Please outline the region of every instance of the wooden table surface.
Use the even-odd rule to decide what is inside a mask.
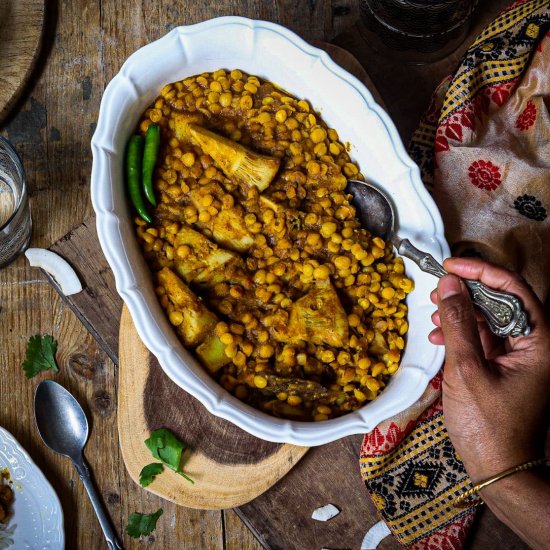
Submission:
[[[48,247],[92,214],[89,186],[91,163],[90,140],[96,124],[102,92],[127,57],[139,47],[158,38],[177,25],[195,23],[218,15],[238,15],[277,22],[290,28],[307,40],[331,41],[350,50],[365,67],[382,96],[403,138],[407,141],[436,84],[455,64],[461,49],[441,62],[422,66],[402,65],[373,52],[357,32],[359,0],[235,0],[206,2],[157,0],[153,2],[102,0],[46,1],[46,26],[43,47],[28,88],[0,129],[0,133],[12,141],[23,158],[28,180],[33,221],[32,247]],[[13,433],[47,476],[61,499],[65,517],[67,549],[105,548],[99,525],[78,476],[68,460],[53,454],[41,443],[34,424],[32,402],[36,384],[49,375],[26,380],[21,365],[30,335],[50,333],[59,341],[58,360],[61,370],[55,378],[87,406],[92,428],[86,454],[116,529],[123,536],[125,547],[212,549],[255,549],[261,546],[233,511],[199,511],[175,506],[141,489],[128,478],[119,449],[116,418],[116,368],[69,308],[63,302],[38,269],[28,267],[23,257],[0,271],[0,425]],[[162,505],[166,514],[153,534],[140,543],[123,534],[129,513],[155,510]],[[486,0],[473,23],[477,29],[496,14],[507,2]]]

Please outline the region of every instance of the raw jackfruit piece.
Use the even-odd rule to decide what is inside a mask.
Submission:
[[[217,322],[217,318],[215,314],[209,311],[202,302],[170,268],[166,267],[158,272],[157,276],[159,283],[163,286],[170,301],[173,304],[175,311],[182,313],[183,320],[175,327],[185,346],[193,348],[205,341],[209,334],[212,333]]]
[[[348,340],[349,328],[346,313],[333,286],[327,281],[321,281],[305,295],[293,304],[290,314],[288,331],[292,341],[302,340],[309,341],[317,345],[324,344],[334,347],[343,347]]]
[[[205,341],[196,348],[195,352],[201,361],[209,370],[213,374],[221,368],[229,363],[231,360],[225,353],[225,346],[216,334],[212,333]]]
[[[189,122],[187,118],[178,115],[175,119],[175,132],[178,139],[188,142],[201,148],[203,152],[211,156],[214,161],[229,179],[242,186],[246,192],[252,186],[256,187],[263,192],[270,184],[279,170],[280,159],[263,155],[256,153],[234,141],[210,131],[196,124]]]
[[[176,253],[175,264],[178,272],[184,279],[188,283],[203,283],[212,279],[212,275],[214,271],[225,266],[230,262],[239,260],[239,257],[231,251],[220,248],[206,237],[188,226],[183,226],[177,234],[174,243],[174,247],[176,251],[180,246],[187,245],[190,249],[189,254],[183,258],[179,258]]]
[[[202,364],[208,368],[212,374],[230,362],[225,352],[225,346],[216,334],[215,329],[218,319],[216,315],[208,310],[201,301],[170,268],[165,267],[157,275],[160,284],[166,289],[166,294],[176,309],[183,317],[183,321],[175,327],[185,347],[196,348],[195,352]]]
[[[237,207],[223,208],[207,222],[197,222],[196,225],[202,229],[208,229],[212,234],[212,239],[217,243],[225,248],[241,253],[246,252],[254,243],[254,237],[247,227],[244,218],[244,214],[241,208]],[[189,193],[189,197],[193,205],[200,212],[208,210],[208,207],[204,206],[202,199],[205,193],[198,190],[194,190]]]
[[[235,208],[223,209],[213,219],[212,227],[211,229],[213,238],[216,242],[225,247],[240,253],[246,252],[254,243],[254,237],[248,230],[243,217],[239,211]]]
[[[183,226],[177,234],[174,243],[175,251],[181,246],[186,245],[190,248],[188,255],[183,258],[175,256],[174,265],[177,272],[187,282],[210,288],[221,282],[234,283],[249,286],[250,280],[243,268],[243,259],[233,252],[219,247],[205,236],[187,226]]]

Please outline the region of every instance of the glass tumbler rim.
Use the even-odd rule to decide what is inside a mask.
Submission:
[[[430,33],[424,34],[420,34],[396,28],[387,21],[380,17],[368,0],[362,0],[361,4],[363,9],[367,9],[380,25],[392,31],[411,38],[427,40],[434,37],[439,37],[443,35],[448,35],[455,31],[466,23],[470,18],[479,4],[479,0],[472,0],[467,13],[458,21],[455,24],[441,32]],[[426,9],[427,6],[422,4],[414,4],[419,9]]]
[[[21,177],[22,187],[12,213],[10,217],[0,226],[0,232],[4,231],[10,224],[19,211],[22,205],[24,205],[27,195],[26,174],[22,160],[12,143],[6,138],[0,135],[0,148],[3,147],[7,152],[10,159],[14,164]]]

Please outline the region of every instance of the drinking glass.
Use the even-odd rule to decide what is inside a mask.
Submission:
[[[27,193],[25,174],[21,160],[12,145],[0,135],[0,267],[4,267],[12,261],[27,248],[30,241],[32,225]]]
[[[471,18],[479,0],[361,0],[362,26],[363,33],[373,48],[408,62],[417,63],[433,62],[446,56],[456,49],[464,40],[469,31]]]

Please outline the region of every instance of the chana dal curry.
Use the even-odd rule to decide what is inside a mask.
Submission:
[[[238,70],[218,70],[166,85],[141,119],[137,132],[144,136],[152,125],[160,127],[160,148],[153,179],[156,207],[150,207],[151,223],[138,216],[135,221],[138,240],[155,279],[157,295],[181,341],[223,387],[239,399],[270,414],[295,420],[323,421],[349,412],[376,398],[399,367],[408,328],[405,297],[413,288],[413,282],[405,276],[403,260],[394,256],[391,245],[361,228],[345,188],[348,178],[363,179],[358,167],[352,160],[336,129],[328,127],[306,99],[297,99],[272,83]]]

